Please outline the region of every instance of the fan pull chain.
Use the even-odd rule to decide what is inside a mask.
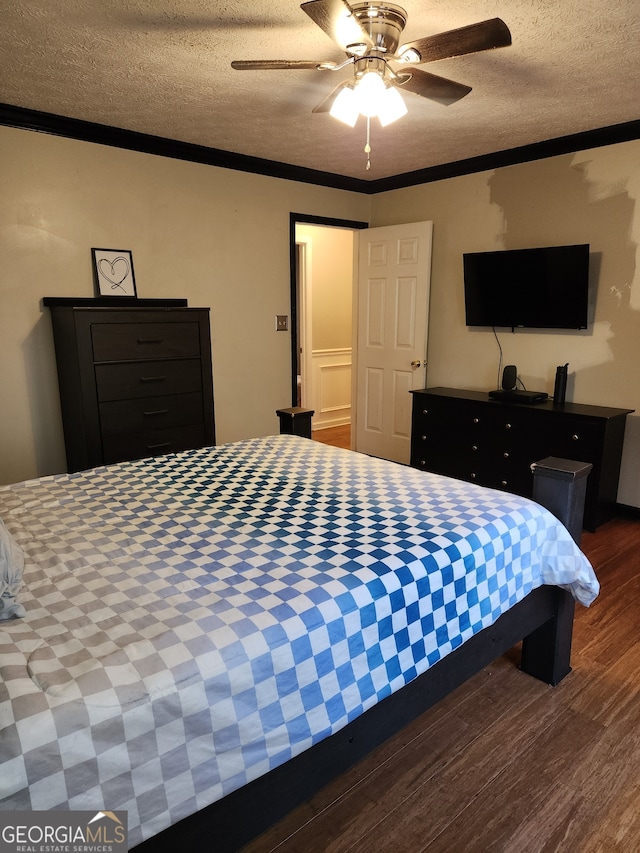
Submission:
[[[367,155],[367,159],[366,170],[370,170],[371,166],[370,154],[371,152],[370,137],[370,118],[371,117],[367,116],[367,133],[366,144],[364,150]]]

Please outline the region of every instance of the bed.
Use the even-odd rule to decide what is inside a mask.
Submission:
[[[553,515],[533,501],[282,434],[0,487],[0,569],[4,576],[0,629],[0,808],[25,810],[98,809],[128,812],[129,846],[158,851],[208,838],[215,826],[216,851],[235,849],[415,715],[523,638],[523,669],[554,684],[568,672],[574,599],[588,606],[599,593],[594,571],[566,529]]]

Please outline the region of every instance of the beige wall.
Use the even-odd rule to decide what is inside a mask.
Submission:
[[[640,141],[635,141],[386,193],[371,197],[0,127],[0,483],[64,470],[64,454],[49,315],[39,306],[42,296],[93,296],[90,247],[132,249],[139,297],[186,297],[192,306],[211,306],[217,428],[219,442],[278,431],[275,408],[290,404],[290,337],[274,331],[274,314],[289,312],[289,212],[367,221],[380,225],[421,220],[434,220],[428,384],[483,389],[496,386],[499,349],[491,331],[468,330],[464,323],[461,255],[465,251],[583,242],[591,243],[596,320],[586,332],[501,332],[505,363],[515,363],[527,388],[552,391],[556,365],[569,362],[568,400],[633,408],[639,412],[628,420],[619,501],[640,507],[640,279],[637,260],[640,237]]]
[[[363,195],[195,164],[25,131],[0,127],[0,484],[65,470],[65,460],[49,314],[40,304],[42,296],[94,296],[90,247],[132,249],[139,297],[187,297],[190,305],[211,307],[217,437],[219,442],[278,432],[277,408],[290,405],[290,335],[274,332],[275,315],[290,313],[289,214],[293,212],[368,221],[370,199]]]
[[[595,321],[585,332],[500,331],[505,364],[516,364],[527,389],[553,392],[555,366],[569,362],[568,401],[636,409],[636,414],[628,418],[618,501],[640,507],[640,269],[637,262],[640,242],[640,141],[635,141],[382,194],[373,198],[371,226],[433,219],[434,229],[427,384],[486,390],[496,386],[499,350],[491,330],[472,330],[465,326],[463,295],[462,256],[463,252],[588,242],[591,246],[591,274],[595,297]]]
[[[325,349],[348,348],[352,346],[352,320],[354,237],[353,231],[347,229],[299,224],[296,228],[296,236],[311,243],[312,339],[311,345],[314,350]]]

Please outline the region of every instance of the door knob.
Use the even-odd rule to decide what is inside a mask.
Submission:
[[[422,364],[423,363],[419,360],[415,360],[411,361],[411,366],[414,368],[419,368]]]

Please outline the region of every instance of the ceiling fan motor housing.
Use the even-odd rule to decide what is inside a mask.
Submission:
[[[362,2],[360,3],[352,4],[352,10],[360,25],[369,35],[373,44],[373,48],[369,48],[391,56],[395,54],[400,43],[400,38],[407,21],[407,12],[401,7],[392,3]],[[348,50],[357,54],[362,51],[351,51],[351,45]]]
[[[367,72],[377,72],[381,78],[385,79],[387,66],[386,61],[380,57],[370,54],[354,59],[354,70],[356,81],[361,79]]]

